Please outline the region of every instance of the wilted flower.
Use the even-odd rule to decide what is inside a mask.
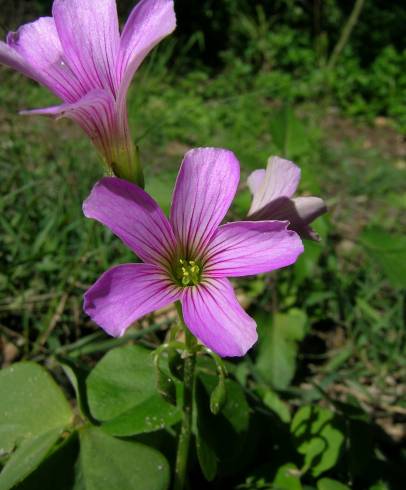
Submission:
[[[326,205],[321,198],[310,196],[292,198],[299,184],[301,173],[300,168],[290,161],[275,156],[268,159],[267,169],[258,169],[251,173],[247,182],[253,198],[247,219],[254,221],[259,220],[289,220],[289,228],[295,231],[303,238],[318,240],[318,235],[310,228],[309,224],[327,211]]]
[[[108,334],[115,336],[123,335],[126,329],[140,317],[177,300],[181,302],[185,323],[193,334],[204,344],[222,356],[242,356],[257,340],[255,321],[240,307],[228,278],[268,272],[294,263],[303,249],[302,242],[296,233],[287,229],[288,223],[279,221],[236,222],[220,225],[231,204],[239,182],[239,164],[233,153],[223,149],[202,148],[189,151],[185,157],[176,181],[169,221],[154,200],[140,188],[126,181],[108,176],[96,184],[83,207],[86,216],[97,220],[110,228],[144,263],[125,264],[114,267],[104,273],[85,295],[84,309]]]
[[[109,166],[116,175],[142,184],[142,173],[138,159],[137,150],[132,141],[129,132],[126,102],[126,96],[132,77],[147,54],[159,41],[174,30],[176,23],[173,0],[141,0],[131,13],[120,36],[119,25],[115,0],[54,0],[52,12],[53,17],[41,17],[37,21],[21,26],[17,32],[8,33],[7,43],[0,42],[0,62],[41,83],[62,100],[62,105],[23,112],[27,114],[40,114],[55,117],[67,117],[76,121],[89,136]]]

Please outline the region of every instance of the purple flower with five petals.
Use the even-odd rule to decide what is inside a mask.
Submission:
[[[22,112],[26,114],[41,114],[57,118],[65,116],[76,121],[92,140],[106,162],[116,175],[142,184],[142,172],[139,165],[137,151],[130,138],[126,104],[126,96],[132,78],[144,58],[158,42],[173,31],[176,25],[173,0],[141,0],[132,11],[120,36],[119,25],[115,0],[54,0],[52,12],[53,17],[43,17],[8,34],[6,43],[0,41],[0,62],[41,83],[63,101],[62,105]]]
[[[298,235],[289,229],[286,221],[252,221],[234,222],[220,225],[230,206],[236,192],[239,180],[239,164],[233,153],[225,149],[201,148],[189,151],[185,156],[176,181],[169,221],[151,196],[135,185],[115,177],[106,177],[96,184],[83,206],[84,214],[109,227],[144,263],[123,264],[112,268],[103,274],[85,294],[84,307],[87,314],[111,336],[121,336],[130,325],[142,316],[173,302],[180,301],[186,325],[201,342],[221,356],[242,356],[257,340],[256,323],[240,306],[228,278],[265,273],[294,263],[304,248]]]
[[[295,231],[303,238],[318,240],[318,234],[308,225],[327,211],[326,205],[321,198],[310,196],[292,198],[300,182],[301,172],[299,167],[289,161],[276,156],[269,158],[266,170],[258,169],[251,173],[247,182],[253,198],[247,219],[252,221],[261,220],[289,220],[289,228]]]

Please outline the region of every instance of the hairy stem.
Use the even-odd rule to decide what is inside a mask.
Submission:
[[[191,435],[192,427],[193,397],[195,373],[195,366],[196,356],[193,349],[195,342],[194,338],[187,328],[184,322],[180,304],[176,302],[180,322],[184,330],[185,334],[186,356],[184,362],[183,380],[184,388],[182,412],[182,423],[178,441],[175,469],[175,479],[174,490],[183,490],[185,486],[187,468]]]

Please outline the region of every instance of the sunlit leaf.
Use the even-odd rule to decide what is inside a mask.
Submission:
[[[37,364],[30,362],[15,363],[10,367],[0,371],[0,452],[4,454],[12,451],[14,447],[26,439],[32,438],[53,430],[59,430],[70,425],[73,418],[72,411],[62,392],[45,369]]]
[[[371,259],[379,265],[390,281],[395,286],[406,287],[406,237],[398,234],[391,234],[382,229],[376,227],[364,230],[360,237],[360,240]]]
[[[276,389],[284,389],[288,387],[295,373],[298,342],[304,338],[307,319],[305,313],[299,310],[291,309],[288,314],[277,313],[272,320],[268,317],[269,325],[261,318],[263,322],[261,330],[262,336],[260,339],[258,357],[257,355],[256,366],[262,377]]]
[[[103,423],[102,426],[103,430],[112,435],[121,436],[135,435],[145,432],[149,432],[161,429],[175,424],[181,420],[181,413],[179,409],[164,401],[160,395],[155,394],[127,411],[110,420]]]
[[[273,112],[273,116],[270,120],[270,130],[273,141],[281,153],[287,157],[293,159],[299,157],[308,151],[311,143],[305,126],[296,116],[291,106],[286,104],[279,110]]]
[[[48,455],[59,438],[64,429],[72,424],[73,416],[71,409],[62,392],[45,369],[37,364],[30,362],[21,362],[0,371],[0,454],[12,453],[0,475],[0,490],[7,490],[22,480],[38,467],[43,459]]]
[[[79,483],[75,486],[84,490],[111,490],[115,489],[126,490],[140,489],[145,490],[163,490],[169,487],[169,466],[163,455],[157,451],[143,444],[117,439],[106,434],[99,428],[85,428],[80,433],[80,460]]]
[[[351,490],[349,489],[351,488],[344,484],[332,479],[328,478],[323,478],[317,481],[317,490]]]
[[[304,464],[303,471],[307,471],[311,469],[313,475],[318,476],[325,471],[333,467],[339,458],[344,438],[341,428],[341,420],[330,410],[317,406],[313,406],[308,405],[300,408],[295,415],[291,424],[291,431],[295,440],[298,452],[304,456]]]
[[[134,345],[115,349],[106,354],[89,375],[87,379],[88,398],[90,410],[93,417],[105,423],[105,428],[109,433],[121,436],[153,431],[175,423],[179,420],[180,414],[177,408],[168,403],[158,394],[157,387],[156,371],[150,351],[139,346]]]
[[[300,480],[300,473],[298,469],[295,465],[291,463],[287,463],[279,468],[274,479],[272,488],[280,490],[301,490],[302,486]]]
[[[267,389],[262,396],[263,403],[274,412],[276,413],[283,422],[288,423],[290,422],[291,418],[288,404],[283,401],[273,390]]]
[[[60,436],[61,434],[61,429],[52,429],[33,437],[25,439],[13,454],[5,466],[0,474],[0,490],[9,490],[17,483],[21,481],[39,466],[41,462],[47,455]]]

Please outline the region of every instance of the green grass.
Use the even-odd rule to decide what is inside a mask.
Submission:
[[[152,59],[135,78],[129,99],[130,116],[134,137],[140,146],[147,179],[147,189],[168,211],[172,186],[183,155],[192,146],[220,146],[230,148],[237,154],[242,166],[241,190],[232,210],[233,218],[244,217],[250,202],[244,179],[253,169],[265,166],[268,155],[279,154],[294,159],[302,168],[301,193],[317,193],[326,199],[331,212],[316,225],[323,237],[321,244],[306,244],[306,254],[295,268],[278,274],[276,293],[264,279],[243,281],[239,284],[253,300],[251,309],[268,308],[275,293],[281,310],[298,307],[306,311],[309,321],[308,337],[301,345],[296,385],[311,379],[333,389],[352,379],[359,393],[373,387],[377,403],[382,394],[389,405],[401,403],[388,379],[399,380],[405,371],[405,336],[402,320],[404,301],[400,288],[404,281],[395,271],[388,274],[387,256],[400,265],[406,254],[402,246],[394,251],[384,244],[378,259],[361,239],[365,229],[377,227],[395,241],[404,216],[405,200],[402,194],[405,166],[397,154],[384,153],[379,145],[364,149],[365,130],[371,131],[370,138],[384,138],[378,130],[359,127],[346,119],[346,132],[340,134],[324,124],[327,108],[315,103],[292,107],[267,97],[264,91],[243,92],[227,73],[212,79],[198,70],[180,78],[167,72],[165,62],[155,63]],[[43,358],[65,345],[98,330],[81,312],[82,294],[108,266],[133,260],[131,253],[102,226],[83,217],[80,206],[95,181],[103,175],[103,169],[92,146],[71,122],[17,116],[18,109],[44,106],[54,102],[44,89],[25,79],[2,69],[0,129],[0,326],[4,339],[18,346],[16,358]]]

